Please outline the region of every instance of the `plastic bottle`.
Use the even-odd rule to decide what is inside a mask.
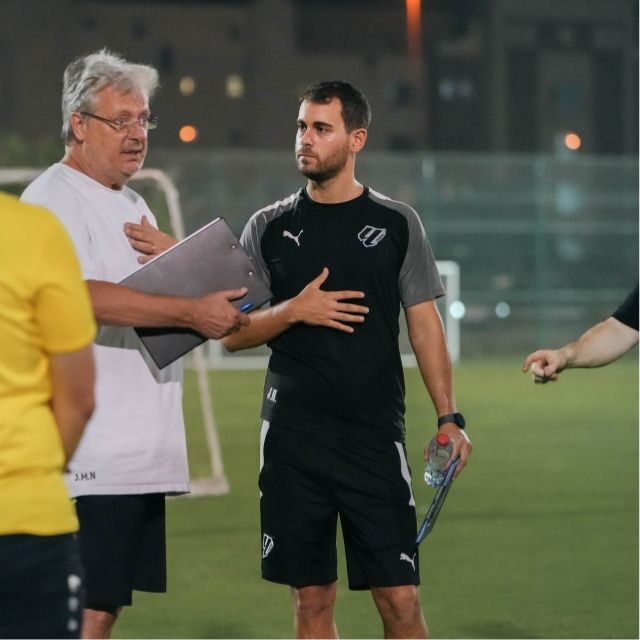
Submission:
[[[430,486],[435,487],[439,487],[444,480],[446,473],[441,470],[450,458],[453,448],[453,444],[447,433],[438,433],[430,442],[428,448],[428,460],[425,466],[424,477],[426,483]]]

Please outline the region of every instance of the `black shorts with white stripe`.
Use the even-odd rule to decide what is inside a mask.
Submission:
[[[400,442],[366,441],[320,436],[282,427],[264,422],[262,464],[259,480],[262,535],[262,575],[264,579],[297,587],[328,584],[337,580],[336,533],[338,516],[341,522],[346,554],[349,585],[352,590],[419,584],[419,566],[416,545],[416,512],[405,448]]]

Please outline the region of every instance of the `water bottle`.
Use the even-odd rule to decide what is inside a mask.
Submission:
[[[425,481],[429,486],[438,487],[443,483],[446,473],[442,469],[449,459],[453,449],[453,444],[447,433],[438,433],[430,442],[428,448],[428,460],[425,466],[424,477]]]

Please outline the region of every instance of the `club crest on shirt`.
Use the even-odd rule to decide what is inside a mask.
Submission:
[[[386,235],[387,231],[385,228],[377,228],[367,224],[358,234],[358,238],[366,248],[373,247],[380,243]]]

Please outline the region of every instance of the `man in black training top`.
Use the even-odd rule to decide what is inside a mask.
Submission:
[[[544,349],[533,352],[526,359],[523,366],[523,372],[531,369],[536,383],[545,384],[551,381],[558,381],[560,372],[569,368],[590,368],[604,366],[616,360],[626,353],[638,343],[639,333],[638,285],[636,284],[625,300],[611,316],[587,330],[579,339],[554,350]]]
[[[240,239],[274,292],[271,308],[252,313],[252,324],[224,341],[228,349],[235,350],[268,343],[272,350],[264,389],[260,476],[262,535],[262,576],[268,580],[292,586],[296,637],[337,638],[333,612],[336,590],[336,521],[339,514],[344,536],[350,589],[370,589],[384,624],[385,637],[426,637],[427,630],[420,606],[415,504],[404,443],[404,380],[398,343],[400,306],[405,307],[410,339],[424,380],[440,420],[440,427],[451,436],[462,469],[471,451],[462,416],[456,412],[450,364],[442,324],[434,299],[445,293],[423,228],[416,212],[361,185],[354,177],[355,158],[366,142],[370,111],[365,95],[346,82],[323,82],[307,90],[300,101],[295,149],[298,168],[308,179],[306,188],[254,214]]]

